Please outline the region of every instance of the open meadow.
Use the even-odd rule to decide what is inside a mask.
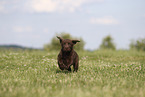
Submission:
[[[73,73],[73,72],[70,73],[66,71],[62,71],[58,68],[57,63],[57,56],[58,52],[34,51],[17,51],[1,50],[0,53],[0,97],[145,97],[145,52],[129,51],[105,51],[83,52],[78,52],[80,59],[79,63],[79,68],[78,72]]]

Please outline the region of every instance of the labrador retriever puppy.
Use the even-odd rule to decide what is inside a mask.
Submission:
[[[79,58],[78,54],[74,51],[73,47],[77,42],[81,42],[78,40],[74,40],[66,39],[62,39],[62,38],[57,36],[57,37],[60,41],[61,47],[60,53],[58,55],[58,64],[60,69],[62,70],[66,70],[71,71],[71,65],[73,65],[74,71],[76,71],[77,72],[79,64]]]

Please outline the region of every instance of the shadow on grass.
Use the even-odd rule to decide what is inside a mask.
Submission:
[[[64,74],[72,73],[72,72],[65,70],[61,71],[63,70],[58,70],[57,68],[56,73],[66,73]]]

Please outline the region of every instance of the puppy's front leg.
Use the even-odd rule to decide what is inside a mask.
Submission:
[[[73,60],[72,59],[69,65],[67,65],[67,68],[68,70],[72,68],[69,67],[73,64]]]
[[[64,65],[62,55],[61,51],[58,56],[58,64],[60,69],[63,70],[68,68],[66,67],[68,66]]]
[[[71,70],[70,66],[73,64],[73,59],[74,61],[73,55],[71,55],[69,65],[68,63],[67,67],[70,72]]]
[[[67,69],[67,68],[66,64],[65,66],[62,60],[58,58],[58,64],[60,69],[62,70]]]

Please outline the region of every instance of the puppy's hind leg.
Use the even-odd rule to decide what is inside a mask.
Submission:
[[[69,66],[68,71],[71,72],[71,67],[70,68]]]
[[[73,63],[73,68],[74,68],[73,72],[77,72],[78,68],[78,64],[79,66],[78,62],[74,64]]]

